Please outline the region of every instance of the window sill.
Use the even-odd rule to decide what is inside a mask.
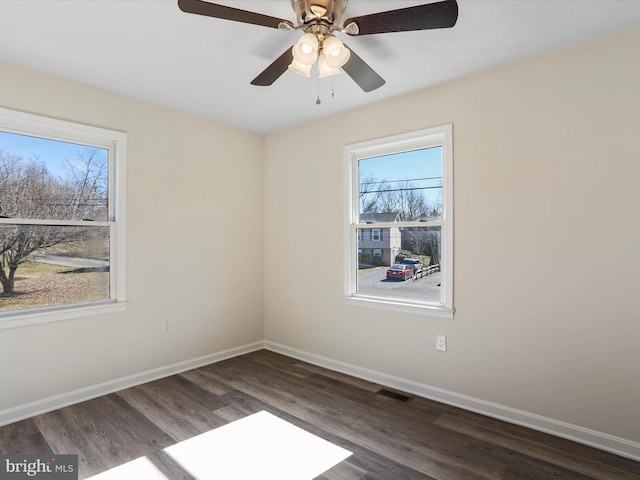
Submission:
[[[350,297],[344,297],[345,304],[354,306],[379,309],[402,313],[407,313],[419,315],[450,319],[454,318],[454,310],[449,308],[425,305],[406,303],[395,301],[352,296]]]
[[[34,325],[68,320],[97,315],[108,314],[125,311],[127,307],[127,302],[109,302],[82,306],[34,311],[29,312],[8,314],[4,316],[0,314],[0,330]]]

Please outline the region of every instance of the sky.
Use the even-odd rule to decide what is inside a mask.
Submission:
[[[45,164],[50,174],[57,177],[66,177],[68,173],[67,166],[68,160],[76,160],[85,147],[81,145],[42,138],[22,135],[0,131],[0,150],[12,155],[19,156],[26,160],[37,158]],[[105,160],[107,158],[105,149]]]
[[[424,187],[424,192],[430,202],[441,201],[442,188],[428,188],[431,187],[440,187],[442,183],[442,146],[424,149],[359,160],[359,175],[360,181],[371,177],[379,181],[386,181],[389,187],[394,188],[407,181],[415,187]],[[370,185],[369,190],[375,189],[375,185]]]

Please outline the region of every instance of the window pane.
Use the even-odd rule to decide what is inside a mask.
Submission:
[[[440,265],[441,243],[441,227],[414,227],[381,229],[389,233],[389,238],[395,239],[382,247],[372,248],[367,240],[358,241],[358,272],[355,289],[358,294],[383,298],[402,300],[414,303],[441,304],[441,280]],[[389,273],[391,264],[406,264],[406,271],[393,267]],[[364,228],[362,238],[366,238]]]
[[[106,221],[108,217],[108,150],[36,137],[21,135],[0,131],[0,216],[9,218]]]
[[[429,148],[359,160],[358,168],[359,182],[359,223],[429,220],[441,219],[443,202],[442,187],[443,171],[442,146]]]
[[[7,225],[0,225],[0,279],[2,286],[0,293],[0,312],[32,308],[65,305],[83,302],[106,300],[110,299],[110,280],[109,227],[72,227]]]

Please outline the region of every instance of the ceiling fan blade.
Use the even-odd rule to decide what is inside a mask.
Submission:
[[[445,0],[440,2],[422,5],[361,16],[348,19],[344,22],[345,32],[352,35],[365,35],[383,33],[409,31],[454,27],[458,17],[458,6],[456,0]],[[350,33],[348,25],[354,23],[358,26],[357,31]]]
[[[351,52],[350,57],[346,64],[342,68],[360,87],[363,91],[368,92],[375,90],[385,84],[385,80],[381,77],[351,49],[349,49]]]
[[[275,28],[279,28],[281,24],[293,25],[290,21],[253,12],[208,2],[201,0],[178,0],[178,7],[184,12],[245,23]]]
[[[293,61],[292,47],[290,47],[255,78],[251,82],[252,85],[261,86],[270,86],[288,69],[288,65]]]

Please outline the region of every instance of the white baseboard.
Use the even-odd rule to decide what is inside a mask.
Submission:
[[[638,461],[640,461],[640,443],[553,419],[453,392],[349,364],[296,349],[270,341],[265,341],[263,348],[319,366],[373,382],[380,385],[392,388],[491,417],[567,439]]]
[[[41,414],[128,388],[206,365],[244,354],[264,348],[264,341],[254,343],[195,358],[159,368],[83,388],[4,410],[0,411],[0,426],[6,425]]]

